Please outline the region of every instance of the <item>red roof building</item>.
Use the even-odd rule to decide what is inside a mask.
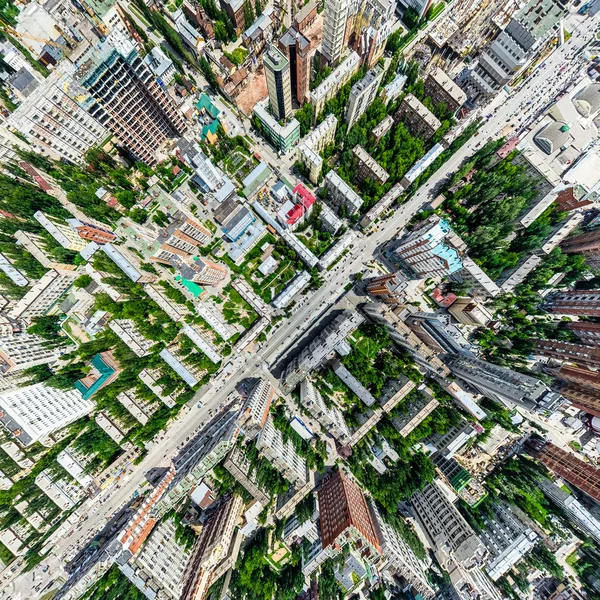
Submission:
[[[357,551],[366,557],[381,554],[381,546],[371,512],[366,499],[360,488],[354,481],[350,480],[344,472],[337,470],[323,485],[318,493],[318,500],[320,519],[320,527],[322,547],[326,548],[330,546],[342,547],[351,541]]]

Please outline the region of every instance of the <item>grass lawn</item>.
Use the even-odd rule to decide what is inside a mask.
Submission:
[[[297,238],[314,254],[318,257],[322,256],[336,241],[331,237],[328,239],[319,239],[319,232],[306,232],[297,234]]]

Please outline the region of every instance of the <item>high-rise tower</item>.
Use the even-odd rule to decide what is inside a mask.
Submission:
[[[275,47],[271,46],[264,55],[265,72],[271,110],[277,120],[287,120],[292,114],[292,94],[290,70],[290,63],[286,57]]]

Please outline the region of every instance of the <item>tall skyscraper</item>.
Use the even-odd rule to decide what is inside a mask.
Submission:
[[[292,114],[292,96],[290,66],[290,61],[275,46],[271,46],[264,54],[264,58],[265,72],[271,110],[276,119],[286,121]]]
[[[558,24],[565,12],[565,8],[556,0],[531,0],[508,24],[498,35],[485,51],[480,54],[476,68],[469,74],[468,83],[474,92],[473,96],[483,95],[485,97],[495,94],[515,77],[519,70],[525,66],[534,52],[546,38],[550,31]]]
[[[352,3],[351,0],[325,0],[325,12],[323,24],[322,53],[326,60],[332,65],[336,65],[341,57],[343,51],[345,39],[346,29]]]
[[[295,28],[291,27],[279,40],[279,48],[286,56],[290,64],[290,73],[292,98],[298,105],[302,105],[308,99],[310,79],[310,53],[311,45],[309,40]]]
[[[568,290],[549,294],[545,299],[544,308],[548,313],[565,315],[586,316],[600,316],[600,290]]]
[[[92,402],[84,400],[80,392],[74,389],[64,391],[39,383],[34,385],[8,391],[0,394],[0,420],[9,431],[25,445],[42,440],[49,435],[91,412],[94,406]]]
[[[587,346],[554,340],[535,340],[535,353],[540,355],[545,356],[566,362],[571,362],[581,366],[600,367],[600,348],[592,346]]]
[[[531,436],[525,446],[527,452],[544,464],[547,468],[587,494],[596,501],[600,501],[600,469],[582,460],[572,453],[564,450],[540,438]]]
[[[158,83],[155,77],[129,40],[123,38],[116,32],[108,37],[98,48],[92,48],[78,60],[79,68],[76,74],[78,82],[91,95],[86,106],[89,113],[116,136],[120,144],[135,158],[154,165],[158,159],[157,151],[168,138],[180,137],[187,128],[184,118],[169,95]]]

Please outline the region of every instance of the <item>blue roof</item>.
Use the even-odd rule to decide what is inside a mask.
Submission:
[[[446,262],[448,266],[449,274],[451,274],[461,269],[463,265],[457,250],[448,246],[444,243],[440,243],[431,251],[438,257]]]
[[[84,399],[87,400],[91,398],[98,390],[102,388],[110,377],[115,373],[114,369],[105,363],[99,353],[90,360],[92,366],[98,371],[99,375],[98,379],[88,388],[79,381],[75,381],[75,387],[81,392]]]

